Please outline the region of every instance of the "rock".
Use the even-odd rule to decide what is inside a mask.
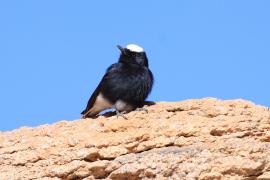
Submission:
[[[257,180],[269,180],[270,178],[270,171],[266,172],[265,172],[257,178],[259,179]]]
[[[70,121],[63,121],[50,125],[45,125],[33,128],[25,127],[10,132],[0,132],[0,179],[44,179],[117,179],[199,179],[203,180],[212,179],[256,179],[265,180],[270,179],[270,112],[267,107],[257,106],[250,102],[242,100],[229,100],[223,101],[211,98],[191,100],[179,102],[160,102],[148,107],[148,112],[131,112],[126,115],[129,119],[101,116],[95,119],[89,119]]]

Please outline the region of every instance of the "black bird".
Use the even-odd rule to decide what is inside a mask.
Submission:
[[[148,95],[151,91],[153,84],[154,77],[152,73],[148,67],[148,59],[144,50],[139,46],[134,44],[130,44],[125,48],[120,47],[122,46],[117,45],[121,52],[118,63],[112,64],[107,70],[101,81],[91,96],[88,102],[85,110],[81,113],[83,118],[91,117],[95,116],[100,112],[106,109],[112,108],[116,110],[117,115],[122,115],[122,113],[126,113],[141,107],[144,105],[144,102]]]

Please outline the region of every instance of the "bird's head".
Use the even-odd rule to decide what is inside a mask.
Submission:
[[[137,45],[133,44],[129,44],[124,48],[119,45],[117,45],[117,46],[121,52],[120,59],[119,57],[119,62],[126,63],[137,64],[139,65],[148,67],[148,59],[145,52],[143,48]]]

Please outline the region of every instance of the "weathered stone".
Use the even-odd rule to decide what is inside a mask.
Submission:
[[[89,119],[70,121],[63,121],[50,125],[45,125],[34,128],[25,127],[9,132],[0,132],[0,179],[40,179],[44,180],[55,179],[186,179],[199,179],[203,180],[212,179],[256,179],[265,180],[270,179],[270,112],[268,108],[261,106],[257,106],[250,102],[242,100],[232,100],[222,101],[212,98],[190,100],[179,102],[160,102],[148,107],[148,112],[131,112],[125,116],[129,119],[101,116],[95,119]]]

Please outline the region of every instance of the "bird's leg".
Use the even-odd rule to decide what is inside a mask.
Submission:
[[[120,116],[127,120],[128,119],[124,114],[127,112],[125,111],[119,112],[116,108],[115,111],[116,109],[116,114],[117,118]]]

